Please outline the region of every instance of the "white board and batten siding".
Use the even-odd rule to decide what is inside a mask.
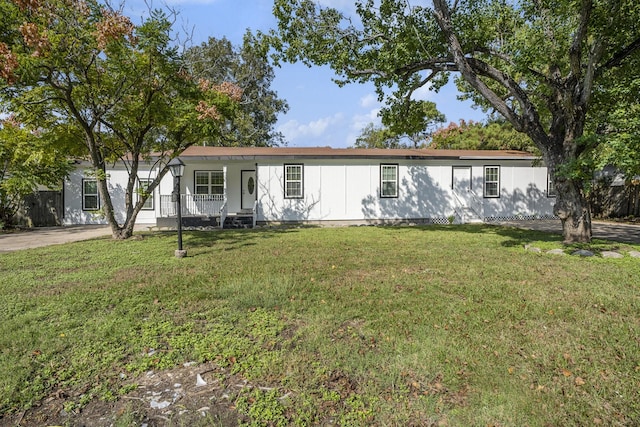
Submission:
[[[288,199],[284,197],[284,162],[260,163],[258,172],[259,186],[258,200],[259,212],[258,221],[271,222],[296,221],[348,221],[443,220],[455,213],[456,202],[453,190],[453,163],[446,161],[436,161],[394,160],[390,161],[301,159],[295,164],[302,164],[304,173],[304,189],[302,198]],[[483,217],[496,218],[551,216],[554,199],[547,197],[547,175],[546,166],[532,167],[529,162],[517,161],[489,162],[476,160],[471,162],[456,162],[455,166],[471,168],[471,189],[478,203],[482,205]],[[398,164],[398,197],[380,197],[380,170],[381,164]],[[485,165],[497,165],[500,170],[499,197],[489,198],[484,196],[484,169]]]
[[[527,153],[435,150],[372,150],[313,148],[248,148],[191,147],[179,156],[185,164],[185,173],[181,180],[181,194],[195,194],[195,171],[223,171],[227,212],[240,212],[243,208],[242,175],[255,171],[257,202],[257,219],[259,223],[282,222],[379,222],[400,220],[417,222],[435,220],[442,221],[452,216],[462,200],[466,198],[482,210],[482,219],[506,219],[522,217],[551,217],[555,200],[547,195],[547,169]],[[65,224],[92,224],[105,223],[99,212],[83,208],[82,181],[91,177],[86,175],[89,165],[83,162],[67,179],[64,186]],[[118,221],[124,221],[124,193],[127,182],[126,168],[116,166],[108,171],[108,184]],[[138,214],[137,224],[153,224],[160,215],[160,195],[170,195],[173,189],[173,177],[167,173],[154,193],[153,204]],[[285,165],[303,165],[302,198],[285,198]],[[381,168],[382,164],[397,165],[397,197],[381,197]],[[486,166],[499,166],[499,197],[484,197],[484,171]],[[137,176],[142,179],[153,178],[158,171],[143,166]],[[470,186],[469,194],[454,190],[454,167],[458,186]],[[468,173],[469,179],[460,181]]]
[[[63,188],[64,210],[62,223],[66,225],[89,224],[106,224],[106,220],[102,214],[102,202],[98,201],[97,206],[92,203],[91,196],[83,192],[84,182],[93,180],[90,164],[82,162],[70,174],[64,182]],[[107,170],[107,183],[117,221],[123,223],[125,218],[125,194],[129,175],[126,169],[117,166]],[[146,224],[155,225],[159,206],[159,190],[156,188],[147,208],[140,211],[136,220],[136,224]],[[138,177],[143,180],[156,178],[156,171],[148,168],[139,171]],[[163,183],[167,180],[165,176]]]

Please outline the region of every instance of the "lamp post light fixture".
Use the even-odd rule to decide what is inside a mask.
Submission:
[[[179,157],[171,159],[167,166],[174,178],[174,189],[172,194],[172,198],[176,203],[177,220],[178,242],[178,248],[175,252],[175,257],[180,258],[186,257],[187,251],[183,250],[182,239],[182,218],[181,207],[180,184],[180,179],[184,172],[184,164]]]

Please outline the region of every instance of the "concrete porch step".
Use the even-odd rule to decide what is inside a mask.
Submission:
[[[225,219],[223,226],[224,229],[230,229],[253,228],[253,216],[251,215],[244,214],[238,213],[240,214],[229,214]]]

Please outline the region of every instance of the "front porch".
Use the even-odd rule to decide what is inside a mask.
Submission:
[[[223,194],[180,194],[181,213],[183,226],[188,227],[244,228],[254,228],[256,224],[256,201],[251,209],[243,209],[238,212],[229,212],[227,197]],[[160,211],[156,221],[157,227],[175,227],[177,219],[177,203],[173,195],[160,195]]]

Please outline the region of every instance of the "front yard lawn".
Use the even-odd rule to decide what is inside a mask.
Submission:
[[[193,362],[219,368],[215,382],[240,382],[249,386],[237,387],[199,413],[171,401],[175,409],[163,418],[170,425],[183,425],[196,414],[202,425],[226,425],[211,407],[221,404],[242,423],[253,425],[472,425],[484,426],[633,425],[640,420],[640,259],[560,256],[524,251],[525,243],[547,248],[561,247],[561,236],[489,226],[293,228],[185,233],[188,258],[174,259],[175,233],[153,233],[123,242],[102,239],[0,255],[0,422],[76,422],[93,403],[112,409],[129,398],[149,372],[163,372]],[[146,416],[137,405],[112,412],[104,425],[141,423]],[[596,249],[640,250],[638,246],[598,242]]]

